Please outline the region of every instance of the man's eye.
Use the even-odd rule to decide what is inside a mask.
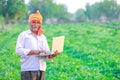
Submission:
[[[40,22],[36,22],[39,24],[40,24]]]
[[[32,23],[35,23],[35,21],[32,21]]]

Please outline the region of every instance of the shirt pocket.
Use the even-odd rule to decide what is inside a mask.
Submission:
[[[40,50],[44,50],[44,44],[43,40],[39,39],[38,40],[38,47]]]

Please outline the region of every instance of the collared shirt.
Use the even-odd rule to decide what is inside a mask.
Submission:
[[[45,36],[43,35],[35,37],[30,30],[26,30],[28,31],[25,31],[21,33],[20,34],[18,37],[16,45],[16,53],[21,56],[21,71],[28,71],[41,70],[45,71],[46,69],[46,57],[42,56],[44,57],[41,56],[41,57],[37,55],[29,55],[27,54],[31,51],[29,50],[44,50],[49,53],[50,53],[50,50]]]

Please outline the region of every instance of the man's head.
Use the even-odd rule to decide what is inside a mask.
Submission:
[[[30,26],[30,30],[33,32],[38,32],[39,36],[40,35],[43,33],[42,26],[42,20],[43,18],[39,11],[37,9],[36,13],[32,14],[29,16],[29,21],[28,19]]]

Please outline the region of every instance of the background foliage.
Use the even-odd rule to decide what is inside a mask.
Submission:
[[[0,15],[4,17],[7,24],[8,23],[15,23],[22,19],[23,20],[22,22],[27,19],[29,14],[34,12],[39,9],[44,18],[44,22],[49,19],[53,23],[61,23],[70,22],[68,23],[74,22],[78,22],[95,21],[102,21],[100,22],[107,21],[119,21],[120,19],[120,5],[118,4],[117,4],[116,0],[102,0],[99,2],[92,4],[94,5],[87,4],[85,8],[86,9],[79,9],[74,13],[69,13],[67,10],[67,9],[66,5],[61,4],[57,4],[53,1],[55,0],[29,0],[29,3],[27,4],[26,5],[24,0],[0,0],[0,6],[1,4],[0,11]]]

